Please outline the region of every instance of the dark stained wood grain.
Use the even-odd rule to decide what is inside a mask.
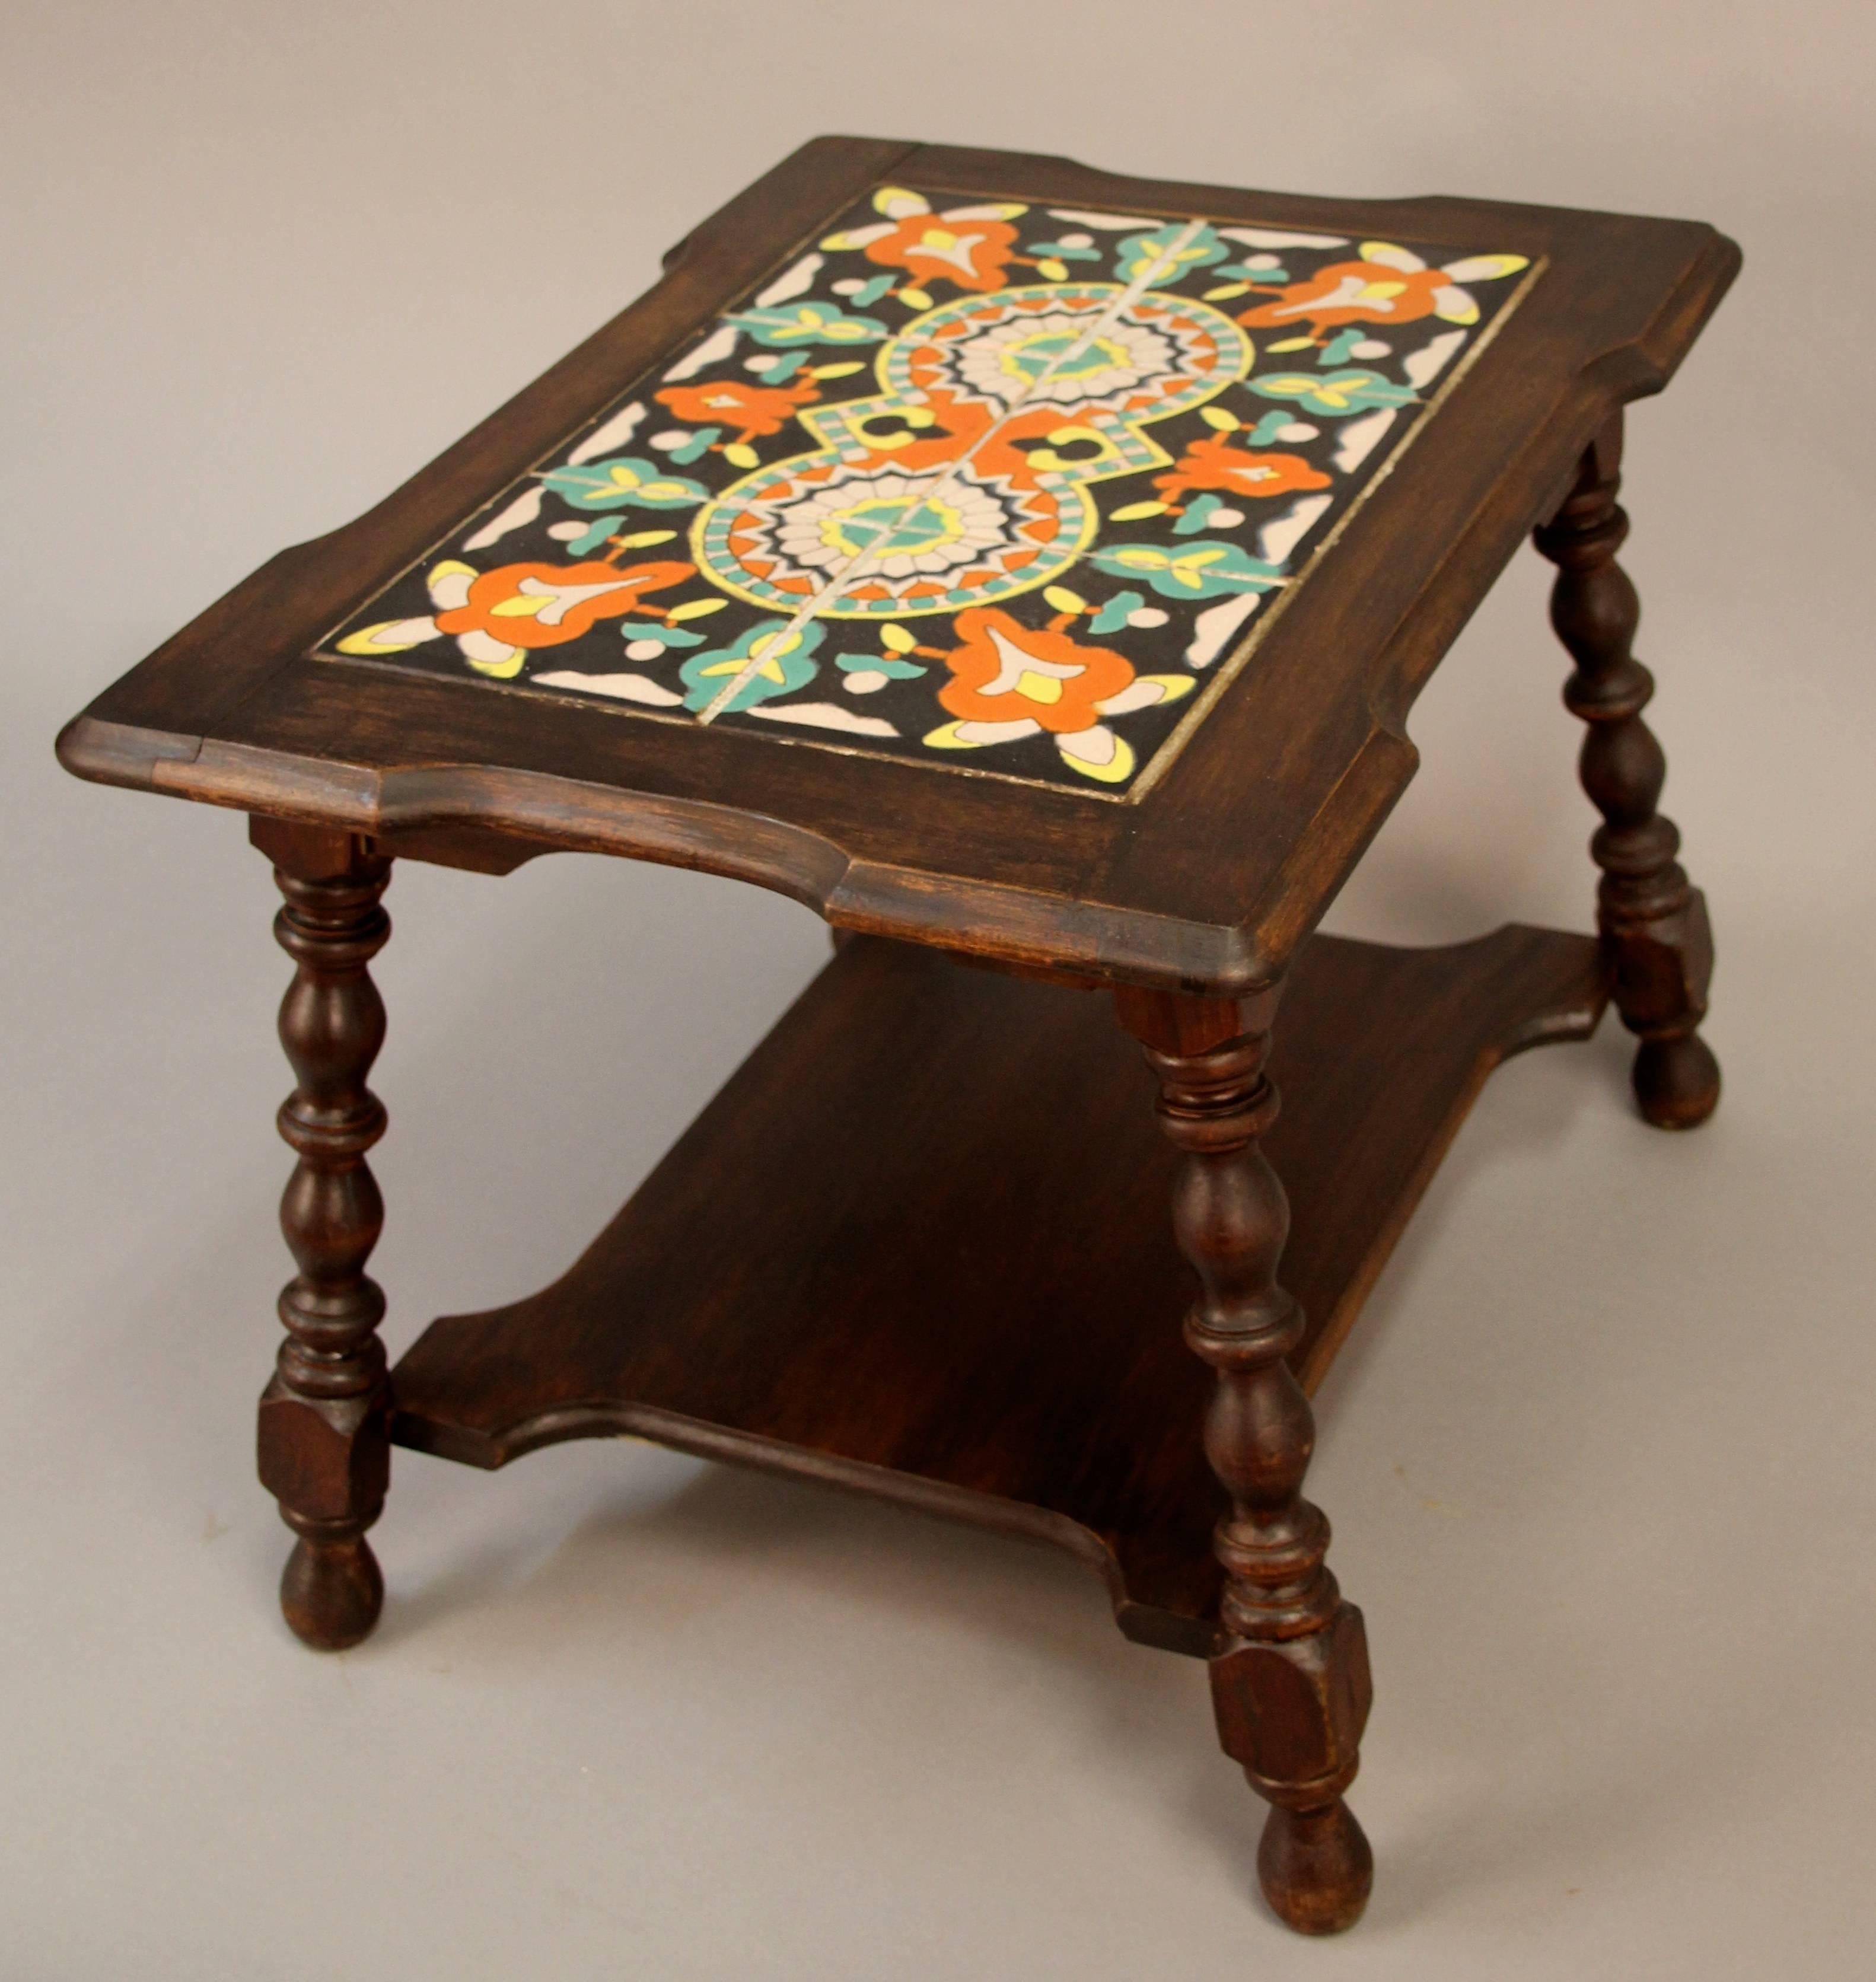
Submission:
[[[382,903],[390,863],[350,835],[257,820],[254,841],[272,860],[285,903],[276,919],[275,936],[297,967],[279,1011],[279,1032],[297,1083],[279,1114],[279,1129],[298,1158],[281,1202],[280,1224],[299,1270],[279,1296],[279,1315],[287,1332],[258,1413],[259,1476],[298,1538],[283,1573],[279,1595],[285,1621],[303,1641],[320,1650],[343,1650],[369,1634],[382,1607],[383,1579],[365,1534],[380,1514],[389,1479],[389,1392],[385,1350],[376,1330],[386,1309],[383,1293],[363,1270],[382,1226],[383,1203],[366,1156],[385,1132],[386,1109],[365,1083],[386,1033],[386,1011],[367,966],[390,935]]]
[[[1697,1030],[1706,1012],[1714,951],[1705,901],[1678,862],[1679,830],[1657,810],[1667,771],[1664,751],[1641,715],[1654,693],[1653,676],[1631,651],[1641,612],[1634,587],[1615,558],[1628,532],[1628,517],[1617,501],[1623,431],[1619,412],[1585,452],[1570,493],[1556,514],[1534,532],[1537,549],[1560,567],[1551,601],[1553,626],[1577,665],[1564,689],[1565,705],[1587,726],[1580,758],[1581,783],[1604,821],[1591,840],[1591,854],[1603,873],[1598,889],[1598,925],[1614,959],[1614,998],[1624,1025],[1640,1038],[1632,1083],[1644,1117],[1659,1127],[1683,1129],[1704,1122],[1717,1104],[1721,1078],[1715,1056]]]
[[[1657,807],[1665,766],[1648,728],[1616,493],[1622,405],[1664,385],[1734,277],[1737,249],[1702,224],[1467,200],[1329,200],[1116,177],[1056,158],[835,137],[809,144],[679,242],[656,287],[369,512],[271,561],[98,697],[58,741],[75,775],[248,811],[287,900],[277,928],[297,967],[279,1025],[298,1080],[280,1124],[298,1159],[281,1214],[299,1270],[280,1300],[287,1337],[261,1409],[260,1471],[299,1538],[281,1587],[288,1621],[311,1644],[355,1643],[376,1620],[383,1584],[369,1544],[395,1442],[491,1468],[556,1440],[618,1433],[816,1480],[1069,1548],[1100,1572],[1130,1636],[1210,1659],[1221,1740],[1273,1807],[1259,1858],[1266,1895],[1293,1927],[1329,1932],[1360,1911],[1372,1861],[1345,1801],[1369,1699],[1362,1624],[1326,1568],[1327,1523],[1302,1493],[1317,1386],[1488,1072],[1510,1053],[1591,1033],[1611,994],[1641,1040],[1635,1086],[1650,1120],[1685,1126],[1711,1109],[1718,1072],[1697,1034],[1711,956],[1704,908]],[[952,192],[1424,242],[1473,242],[1530,259],[1529,284],[1337,539],[1334,563],[1266,618],[1263,643],[1157,782],[1122,801],[771,740],[309,651],[462,520],[643,382],[699,326],[751,294],[869,189],[894,179]],[[367,966],[389,932],[379,900],[394,856],[498,873],[563,849],[699,867],[789,893],[836,926],[836,956],[568,1274],[529,1300],[436,1322],[389,1375],[376,1332],[384,1298],[364,1270],[383,1212],[366,1158],[386,1119],[366,1083],[385,1025]],[[1589,725],[1582,779],[1601,812],[1599,939],[1511,926],[1473,943],[1415,953],[1311,934],[1417,766],[1405,726],[1414,699],[1505,562],[1531,529],[1558,569],[1552,619],[1577,664],[1565,699]]]
[[[1184,1320],[1185,1343],[1215,1373],[1202,1443],[1223,1502],[1212,1543],[1223,1573],[1217,1643],[1209,1671],[1220,1743],[1270,1807],[1257,1856],[1260,1884],[1272,1908],[1290,1927],[1311,1934],[1342,1931],[1360,1917],[1373,1884],[1373,1853],[1344,1797],[1354,1777],[1372,1694],[1364,1625],[1327,1567],[1328,1521],[1300,1490],[1316,1439],[1311,1405],[1289,1364],[1306,1332],[1303,1311],[1277,1277],[1290,1220],[1285,1190],[1260,1145],[1279,1119],[1280,1093],[1267,1073],[1277,990],[1247,1001],[1211,999],[1123,987],[1115,995],[1120,1020],[1141,1043],[1160,1089],[1157,1113],[1167,1139],[1180,1154],[1171,1193],[1174,1233],[1201,1286]]]
[[[1179,1334],[1195,1286],[1167,1216],[1177,1156],[1155,1125],[1153,1082],[1102,998],[948,964],[930,952],[866,939],[846,943],[579,1263],[552,1288],[503,1310],[436,1322],[393,1371],[399,1442],[489,1467],[562,1439],[628,1432],[706,1455],[805,1475],[1070,1547],[1107,1577],[1123,1628],[1142,1640],[1207,1656],[1216,1643],[1220,1572],[1210,1546],[1220,1499],[1198,1438],[1213,1379]],[[1287,1103],[1267,1145],[1295,1207],[1283,1276],[1310,1320],[1291,1362],[1307,1386],[1317,1382],[1488,1070],[1509,1053],[1591,1031],[1604,999],[1604,961],[1594,939],[1514,927],[1456,948],[1414,952],[1318,937],[1301,953],[1287,989],[1272,1067]]]
[[[1107,980],[1237,996],[1273,980],[1321,914],[1416,767],[1404,726],[1413,697],[1524,535],[1554,509],[1584,448],[1619,405],[1664,385],[1732,277],[1737,251],[1703,225],[1477,202],[1328,200],[1117,178],[1056,158],[828,138],[806,147],[689,235],[658,286],[412,482],[355,523],[276,559],[92,704],[61,738],[62,758],[78,774],[389,839],[429,834],[429,858],[452,846],[488,869],[507,863],[491,841],[603,851],[731,873],[794,895],[841,926]],[[777,746],[733,729],[652,722],[579,703],[305,656],[311,646],[447,529],[636,380],[694,326],[746,293],[856,195],[894,175],[943,189],[1324,228],[1356,237],[1485,239],[1543,264],[1534,286],[1337,544],[1334,573],[1306,586],[1162,779],[1135,805],[930,770],[919,764]]]

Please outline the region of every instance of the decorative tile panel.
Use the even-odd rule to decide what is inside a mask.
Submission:
[[[586,702],[596,710],[1036,782],[1106,799],[1140,796],[1242,666],[1290,591],[1334,580],[1333,539],[1536,275],[1523,257],[1465,247],[1398,244],[1197,219],[974,201],[886,187],[379,594],[320,652]]]

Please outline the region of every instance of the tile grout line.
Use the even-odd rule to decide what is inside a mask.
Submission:
[[[902,499],[902,510],[913,515],[937,499],[1021,410],[1064,367],[1075,360],[1127,309],[1139,301],[1168,265],[1176,263],[1181,252],[1207,224],[1202,219],[1192,219],[1096,317],[1068,349],[1058,355],[1006,405],[1003,413],[926,489]],[[753,655],[746,666],[697,714],[699,726],[709,726],[756,676],[771,652],[783,649],[876,560],[889,553],[886,546],[893,532],[890,529],[873,544],[856,552],[794,615],[783,629],[765,641],[762,655]]]

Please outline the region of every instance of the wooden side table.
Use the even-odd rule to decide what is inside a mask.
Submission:
[[[297,1537],[281,1587],[287,1621],[312,1646],[357,1643],[382,1600],[370,1547],[396,1443],[490,1468],[556,1440],[622,1433],[844,1486],[1070,1548],[1103,1576],[1127,1634],[1209,1660],[1220,1741],[1270,1807],[1257,1862],[1271,1906],[1305,1932],[1350,1924],[1371,1883],[1370,1848],[1345,1802],[1370,1695],[1362,1621],[1325,1565],[1328,1524],[1302,1493],[1317,1383],[1488,1070],[1525,1046],[1587,1036],[1610,999],[1634,1033],[1641,1112],[1665,1128],[1703,1120],[1720,1077],[1699,1033],[1711,960],[1707,919],[1665,818],[1616,496],[1624,402],[1662,388],[1737,268],[1733,245],[1703,225],[1449,199],[1356,203],[1119,179],[1044,157],[843,138],[808,145],[673,249],[660,284],[371,512],[266,565],[98,699],[58,741],[74,773],[244,810],[285,896],[275,931],[296,967],[279,1023],[297,1083],[279,1119],[297,1160],[281,1216],[299,1270],[280,1300],[286,1336],[260,1408],[259,1472]],[[387,1372],[369,1256],[382,1213],[366,1157],[386,1119],[366,1083],[386,1023],[367,966],[389,933],[381,898],[398,856],[499,873],[556,849],[700,866],[790,893],[835,926],[836,957],[565,1278],[510,1308],[439,1320]],[[1513,926],[1470,944],[1414,952],[1310,934],[1415,768],[1407,709],[1490,582],[1530,532],[1550,560],[1601,873],[1597,938]]]

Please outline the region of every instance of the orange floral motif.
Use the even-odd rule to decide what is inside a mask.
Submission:
[[[918,646],[914,651],[945,660],[953,678],[939,692],[938,700],[954,719],[927,733],[922,740],[930,749],[970,751],[1049,734],[1064,762],[1078,774],[1110,786],[1126,782],[1137,766],[1133,749],[1109,726],[1109,719],[1181,698],[1196,686],[1191,674],[1138,676],[1127,659],[1107,649],[1078,644],[1063,630],[1093,608],[1073,592],[1052,586],[1043,596],[1058,609],[1057,618],[1043,629],[1025,626],[1005,612],[987,607],[970,608],[955,616],[953,630],[963,644],[947,655]]]
[[[1010,221],[1026,210],[1020,204],[995,204],[962,206],[934,213],[925,196],[899,187],[886,187],[874,195],[873,205],[886,219],[831,235],[822,242],[822,248],[836,251],[863,248],[868,259],[878,265],[906,270],[919,282],[946,279],[962,290],[986,292],[1001,286],[1018,237]]]
[[[813,379],[789,386],[767,386],[726,380],[669,387],[655,395],[678,419],[699,425],[711,423],[737,428],[737,442],[778,434],[802,407],[815,402],[820,396],[819,386]]]
[[[945,657],[953,678],[939,691],[939,702],[951,715],[966,722],[997,724],[1026,721],[1060,735],[1086,732],[1101,721],[1099,705],[1117,696],[1134,681],[1134,669],[1126,659],[1107,649],[1079,644],[1062,632],[1027,628],[999,609],[973,607],[956,615],[953,626],[964,643]]]
[[[1274,300],[1240,313],[1237,321],[1250,328],[1278,329],[1307,324],[1312,339],[1320,340],[1325,329],[1357,322],[1399,325],[1435,315],[1447,322],[1467,325],[1477,322],[1480,312],[1462,282],[1497,279],[1528,266],[1527,258],[1509,255],[1473,255],[1442,268],[1430,268],[1412,251],[1388,242],[1363,242],[1358,259],[1334,262],[1320,269],[1310,279],[1280,288]]]
[[[986,292],[1002,285],[1011,252],[1017,242],[1017,229],[1006,222],[990,221],[946,225],[945,215],[919,216],[899,223],[890,233],[866,245],[866,259],[883,266],[903,269],[922,282],[946,278],[963,289]]]
[[[1403,323],[1425,317],[1435,311],[1435,292],[1447,282],[1443,272],[1434,269],[1404,272],[1351,260],[1328,265],[1306,282],[1287,285],[1275,301],[1243,312],[1237,320],[1247,326],[1270,329],[1307,324],[1313,332],[1358,322]]]
[[[526,562],[502,566],[472,578],[462,602],[434,616],[437,632],[450,635],[482,635],[509,648],[539,649],[575,640],[589,632],[597,620],[639,611],[643,595],[680,583],[694,575],[696,566],[687,562],[660,562],[619,568],[602,560],[567,566]]]
[[[1215,490],[1242,497],[1262,498],[1330,487],[1331,478],[1300,455],[1283,452],[1252,452],[1231,446],[1225,435],[1217,432],[1190,442],[1173,469],[1155,478],[1154,485],[1170,504],[1187,493]]]

